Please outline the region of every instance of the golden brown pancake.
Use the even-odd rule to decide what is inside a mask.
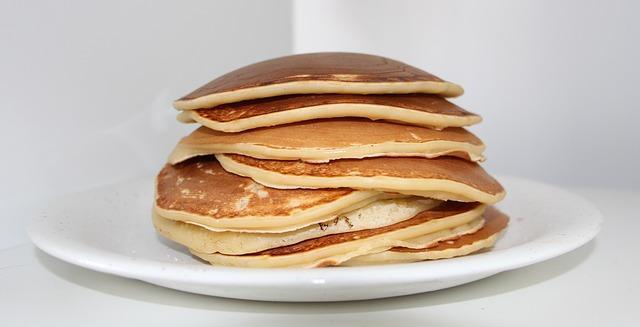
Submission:
[[[344,265],[363,265],[393,263],[408,262],[448,258],[465,255],[493,246],[501,232],[507,227],[509,219],[505,214],[493,207],[488,207],[483,216],[485,219],[484,225],[477,232],[462,235],[435,242],[433,238],[427,241],[424,248],[395,247],[383,252],[361,256],[348,261]]]
[[[379,200],[361,208],[339,215],[331,220],[315,224],[295,230],[280,233],[238,232],[215,232],[192,224],[166,219],[154,212],[153,219],[154,224],[159,233],[198,252],[230,254],[234,255],[258,252],[269,249],[298,243],[310,239],[328,235],[385,227],[411,218],[423,211],[431,209],[439,205],[440,201],[415,197]]]
[[[504,197],[504,190],[500,184],[477,164],[456,157],[441,157],[430,159],[412,157],[402,158],[380,157],[375,158],[334,160],[328,163],[318,164],[295,161],[267,160],[232,154],[217,154],[217,158],[224,169],[232,173],[248,177],[259,183],[270,187],[286,189],[309,188],[331,188],[346,187],[364,190],[373,190],[422,196],[445,200],[451,200],[494,204]]]
[[[426,93],[447,96],[458,96],[464,92],[460,86],[443,80],[422,70],[398,61],[378,56],[354,53],[327,52],[295,55],[277,58],[249,65],[226,74],[210,82],[178,100],[173,104],[178,110],[210,108],[221,104],[291,94],[345,93],[349,94]]]
[[[431,158],[446,155],[458,156],[470,160],[477,161],[481,160],[484,146],[476,136],[461,128],[450,128],[440,131],[435,131],[427,128],[354,118],[342,118],[306,121],[267,128],[262,128],[236,133],[225,133],[201,127],[181,140],[170,156],[169,162],[174,164],[196,156],[221,153],[241,154],[262,159],[289,160],[301,160],[309,162],[326,162],[337,159],[388,156],[399,157],[416,156]]]
[[[412,240],[432,233],[446,231],[450,237],[476,230],[483,224],[482,214],[486,206],[476,203],[445,202],[430,210],[423,211],[412,218],[386,227],[329,235],[307,240],[293,245],[285,246],[254,253],[234,256],[215,253],[209,254],[190,249],[193,254],[213,264],[249,267],[310,267],[336,265],[358,256],[385,251],[391,248],[398,246],[421,248],[426,245]]]
[[[436,94],[371,94],[367,95],[353,94],[316,94],[290,95],[225,104],[211,108],[186,111],[179,116],[179,120],[186,122],[197,122],[212,129],[228,132],[236,132],[261,127],[273,126],[314,119],[344,117],[359,117],[374,120],[383,120],[438,129],[449,127],[459,127],[472,125],[481,122],[481,117],[465,110],[437,95]]]
[[[375,201],[395,196],[374,191],[358,191],[347,188],[323,189],[295,189],[287,190],[268,188],[254,182],[250,179],[226,172],[213,157],[201,157],[172,166],[167,164],[157,176],[155,211],[164,218],[192,223],[217,231],[239,231],[284,232],[332,219],[337,215],[357,209]]]

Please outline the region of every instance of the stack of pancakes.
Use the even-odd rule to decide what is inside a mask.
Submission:
[[[465,255],[492,246],[509,219],[491,205],[501,200],[505,193],[501,185],[476,163],[483,160],[484,143],[462,127],[480,122],[481,118],[444,99],[462,94],[461,87],[404,63],[377,56],[348,53],[317,53],[283,57],[254,64],[223,75],[175,102],[181,122],[198,122],[202,126],[180,141],[157,178],[153,221],[158,233],[188,247],[193,254],[213,264],[248,267],[310,267],[420,261]]]

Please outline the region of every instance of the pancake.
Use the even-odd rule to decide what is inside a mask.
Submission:
[[[381,252],[397,246],[416,248],[423,247],[424,243],[412,243],[413,239],[432,233],[450,229],[448,234],[452,237],[461,230],[473,230],[483,223],[482,214],[486,207],[477,203],[445,202],[430,210],[423,211],[412,218],[386,227],[329,235],[304,241],[292,245],[275,248],[255,253],[235,256],[215,253],[208,254],[189,249],[193,254],[213,264],[232,266],[264,268],[287,267],[313,267],[338,265],[352,258],[367,254]]]
[[[166,219],[154,213],[153,222],[158,232],[162,235],[198,252],[209,253],[219,253],[236,255],[263,251],[273,248],[295,244],[310,239],[335,234],[384,227],[409,219],[423,211],[431,209],[439,205],[439,201],[414,197],[402,199],[390,199],[377,201],[366,206],[338,216],[331,220],[308,226],[294,231],[279,233],[214,232],[192,224]]]
[[[363,95],[353,94],[316,94],[290,95],[246,101],[220,105],[212,108],[183,111],[177,119],[185,123],[196,122],[212,129],[228,132],[236,132],[261,127],[273,126],[314,119],[345,117],[359,117],[374,120],[384,120],[437,129],[448,127],[460,127],[472,125],[481,122],[481,117],[465,110],[437,95],[412,93],[388,95],[382,94]]]
[[[328,163],[318,164],[293,161],[267,160],[232,154],[217,154],[216,157],[224,169],[232,173],[248,177],[265,186],[284,189],[314,188],[331,188],[346,187],[363,190],[373,190],[429,197],[437,199],[493,204],[501,200],[506,193],[500,184],[477,164],[456,157],[441,157],[430,159],[410,157],[404,158],[381,157],[375,158],[334,160]]]
[[[501,232],[507,227],[509,218],[503,213],[490,206],[484,213],[485,223],[478,231],[471,234],[462,235],[458,237],[438,240],[434,232],[433,238],[424,238],[425,248],[421,249],[398,247],[381,252],[362,256],[354,258],[344,264],[349,266],[362,265],[397,263],[412,262],[426,260],[440,259],[466,255],[493,246]]]
[[[349,94],[423,93],[438,94],[445,96],[460,96],[463,92],[462,87],[443,80],[427,72],[401,62],[378,56],[354,53],[325,52],[287,56],[256,63],[236,70],[217,78],[178,100],[173,103],[178,110],[187,110],[213,107],[222,104],[275,96],[293,94],[344,93]]]
[[[223,153],[241,154],[262,159],[289,160],[300,160],[318,163],[337,159],[387,156],[400,157],[410,156],[431,158],[446,155],[458,156],[469,160],[478,161],[483,158],[484,145],[475,135],[461,128],[450,128],[440,131],[435,131],[427,128],[354,118],[341,118],[339,119],[315,120],[257,129],[236,133],[228,133],[215,131],[205,127],[201,127],[182,139],[169,157],[169,163],[174,164],[196,156]]]
[[[297,229],[310,225],[330,220],[341,214],[360,208],[381,199],[398,196],[374,191],[359,191],[347,188],[325,189],[306,189],[288,190],[268,188],[256,183],[249,179],[226,172],[212,156],[196,158],[173,166],[167,165],[161,170],[157,178],[155,208],[156,212],[166,219],[188,222],[216,231],[254,232],[253,231],[278,233]]]

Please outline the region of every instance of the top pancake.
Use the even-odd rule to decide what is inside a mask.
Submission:
[[[458,85],[448,82],[417,68],[395,60],[378,56],[354,53],[327,52],[295,55],[277,58],[249,65],[226,74],[208,83],[173,103],[178,110],[187,110],[213,107],[221,104],[289,94],[309,94],[332,93],[357,94],[395,94],[420,93],[439,94],[443,96],[457,96],[463,94],[463,89]]]

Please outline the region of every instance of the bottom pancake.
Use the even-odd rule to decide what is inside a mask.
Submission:
[[[241,255],[227,255],[216,253],[202,253],[190,248],[193,254],[213,264],[231,266],[264,268],[287,267],[313,267],[338,265],[355,257],[385,251],[395,247],[414,248],[422,248],[426,245],[423,239],[425,235],[437,232],[447,231],[444,237],[449,238],[473,232],[480,228],[483,223],[482,215],[487,206],[476,203],[446,202],[432,209],[423,211],[412,218],[389,226],[365,230],[329,235],[300,242],[293,245],[285,246],[254,253]]]
[[[485,223],[479,230],[473,233],[459,236],[454,238],[443,238],[437,233],[427,236],[424,240],[426,248],[420,249],[400,247],[392,248],[386,251],[357,257],[346,262],[342,265],[349,266],[413,262],[427,260],[441,259],[467,255],[493,246],[501,233],[507,227],[509,219],[506,215],[491,206],[484,212]]]

